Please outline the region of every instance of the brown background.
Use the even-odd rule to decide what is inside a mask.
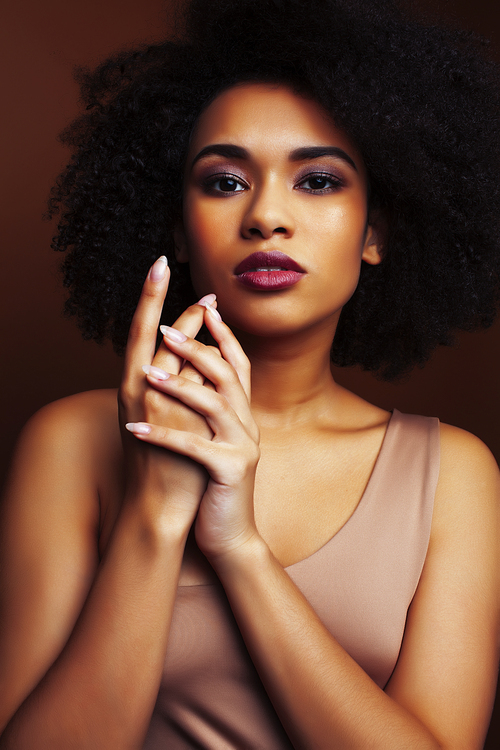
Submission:
[[[22,424],[37,408],[54,399],[86,389],[117,386],[121,364],[108,348],[82,341],[73,323],[62,318],[61,309],[64,297],[57,274],[59,258],[49,248],[53,227],[41,219],[49,189],[68,156],[55,137],[78,110],[78,93],[71,74],[75,65],[92,65],[116,49],[136,42],[159,39],[168,20],[168,3],[159,0],[10,0],[2,12],[0,36],[3,114],[0,118],[2,152],[0,285],[1,364],[0,375],[1,421],[0,480],[3,476],[14,441]],[[441,349],[423,371],[416,371],[404,385],[383,385],[368,375],[351,370],[340,373],[338,379],[380,406],[436,416],[478,434],[500,459],[500,400],[497,394],[500,371],[500,322],[487,332],[462,336],[458,349]],[[494,0],[444,0],[439,4],[442,14],[489,37],[500,61],[500,9]],[[497,748],[500,735],[500,705],[495,712],[486,748]],[[437,6],[431,0],[419,0],[416,4],[430,9]]]

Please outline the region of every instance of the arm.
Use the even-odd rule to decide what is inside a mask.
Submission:
[[[135,748],[140,746],[156,698],[185,540],[206,483],[206,473],[188,459],[142,445],[127,432],[123,437],[128,474],[122,507],[104,557],[99,565],[96,552],[99,520],[99,473],[113,468],[102,463],[110,456],[109,443],[120,443],[116,422],[116,409],[103,394],[83,394],[46,407],[29,424],[21,441],[4,504],[2,521],[0,677],[0,747],[32,750],[66,748]],[[122,420],[154,415],[156,420],[182,424],[188,417],[193,430],[210,435],[205,420],[148,387],[141,365],[164,363],[179,372],[180,360],[164,348],[154,357],[157,324],[168,283],[168,272],[158,281],[148,276],[131,331],[120,398]],[[193,306],[178,321],[179,327],[194,336],[203,321],[203,307]],[[201,379],[191,367],[185,377]]]
[[[155,534],[154,523],[138,508],[130,507],[119,517],[104,560],[98,567],[96,548],[98,506],[82,456],[73,455],[65,439],[57,440],[58,432],[69,438],[67,405],[58,403],[36,417],[28,429],[20,449],[11,486],[6,499],[4,561],[2,568],[2,618],[0,703],[3,727],[14,715],[0,738],[0,747],[31,750],[66,748],[137,748],[155,699],[182,550],[182,537]],[[67,476],[59,482],[61,461],[68,469]],[[72,428],[81,435],[82,421],[75,419]]]
[[[385,694],[375,686],[314,617],[308,605],[266,549],[256,544],[256,550],[225,557],[215,563],[249,648],[281,718],[297,748],[439,748],[450,750],[479,750],[483,745],[493,700],[497,670],[498,610],[498,472],[489,452],[472,437],[444,430],[442,476],[437,496],[431,543],[421,582],[410,611],[400,659]]]
[[[217,448],[189,437],[153,429],[149,439],[191,456],[205,465],[211,478],[199,511],[196,530],[198,544],[208,557],[223,584],[246,644],[285,728],[297,748],[381,748],[417,748],[479,750],[487,728],[496,679],[498,611],[498,471],[494,460],[480,441],[454,428],[442,429],[442,469],[436,500],[431,541],[423,575],[410,611],[400,659],[386,692],[380,690],[330,635],[257,532],[252,519],[252,486],[232,477],[234,465],[241,467],[248,435],[232,436],[242,443],[224,446],[223,436],[234,419],[232,414],[225,425],[224,400],[215,399],[210,409],[199,401],[197,390],[172,377],[163,387],[205,414],[218,442]],[[169,342],[173,350],[190,360],[215,383],[219,396],[226,387],[226,399],[233,376],[221,362],[219,373],[211,371],[217,366],[195,341]],[[224,352],[223,339],[228,336],[221,323],[210,321],[211,330]]]

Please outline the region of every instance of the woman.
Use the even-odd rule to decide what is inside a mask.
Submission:
[[[450,330],[490,324],[498,292],[498,72],[464,36],[414,24],[387,3],[304,3],[262,2],[191,3],[183,39],[112,59],[83,81],[90,109],[67,136],[78,149],[54,196],[64,207],[56,248],[71,250],[65,262],[70,307],[89,336],[111,335],[118,349],[128,340],[117,411],[115,392],[97,391],[59,401],[36,414],[21,439],[5,504],[3,558],[2,747],[480,748],[486,731],[496,675],[498,620],[498,470],[488,450],[474,437],[430,419],[388,413],[336,385],[330,371],[330,349],[336,364],[360,363],[391,378],[426,360],[435,344],[449,342]]]

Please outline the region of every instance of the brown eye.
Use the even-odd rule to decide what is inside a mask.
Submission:
[[[298,186],[299,188],[309,192],[329,192],[341,186],[340,180],[334,176],[329,174],[311,174],[301,181]]]
[[[247,186],[239,179],[232,175],[222,175],[213,175],[204,181],[204,187],[207,192],[218,194],[225,194],[241,192],[245,190]]]
[[[231,178],[223,178],[218,181],[220,191],[229,192],[236,192],[241,186],[235,179]]]

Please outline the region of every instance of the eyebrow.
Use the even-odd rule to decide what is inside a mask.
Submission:
[[[293,161],[311,160],[325,156],[332,156],[341,159],[353,168],[357,173],[358,171],[357,166],[351,157],[342,149],[338,147],[320,146],[315,146],[311,147],[304,147],[296,149],[290,153],[290,159]]]
[[[220,155],[228,158],[247,159],[250,157],[249,153],[245,148],[230,144],[213,144],[205,147],[195,156],[192,162],[191,169],[197,161],[208,155]]]
[[[290,153],[290,161],[302,161],[311,160],[325,156],[332,156],[342,160],[358,172],[356,165],[352,158],[342,148],[331,146],[312,146],[297,148]],[[244,148],[231,144],[212,144],[203,148],[194,158],[191,165],[191,168],[202,158],[208,155],[219,155],[227,158],[246,159],[250,158],[249,152]]]

